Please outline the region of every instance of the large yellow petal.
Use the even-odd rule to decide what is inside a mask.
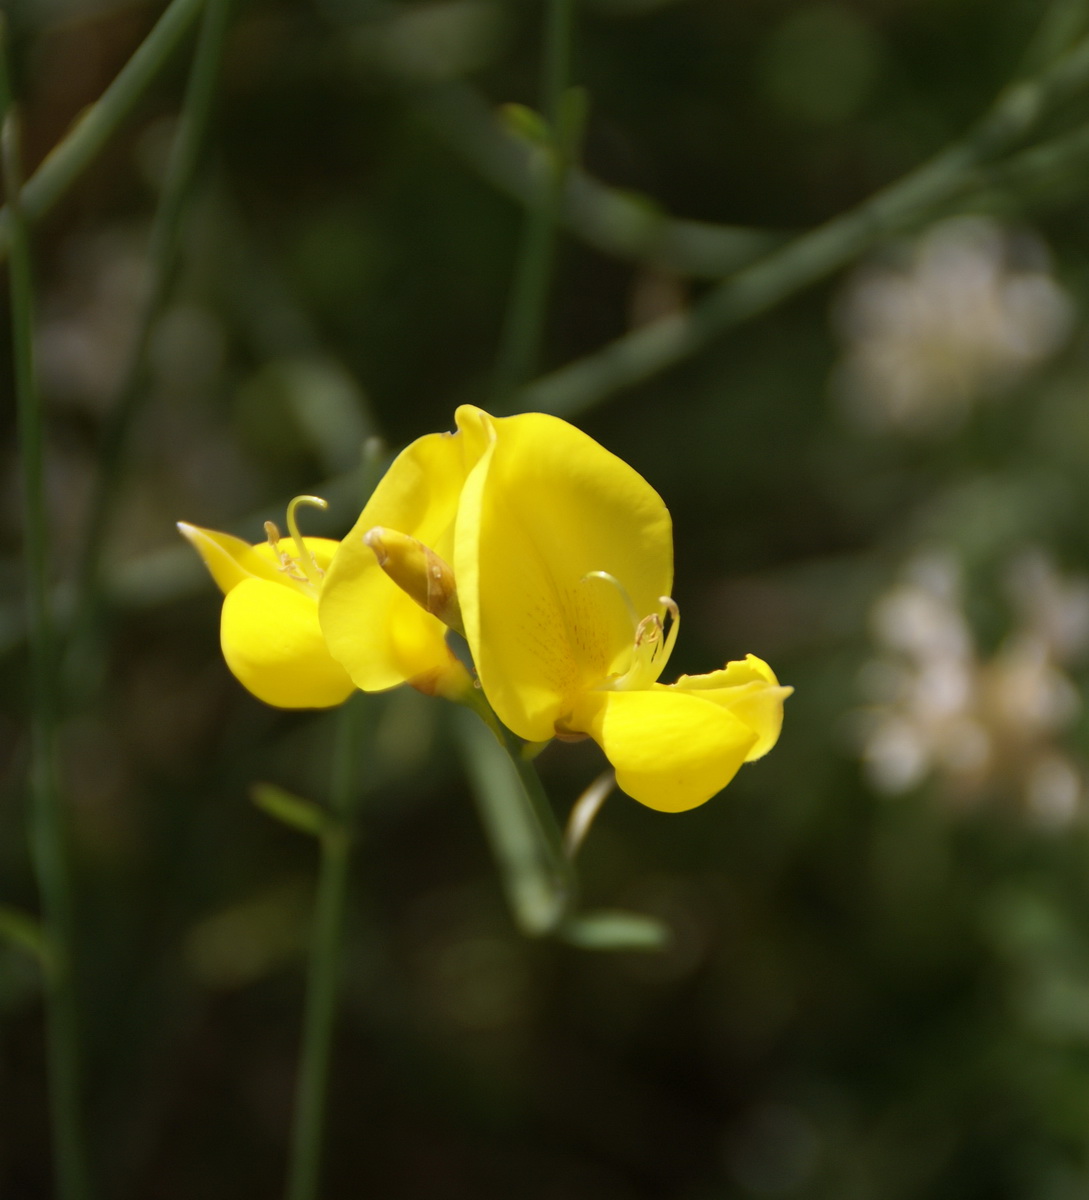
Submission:
[[[431,434],[414,441],[393,461],[350,533],[343,539],[324,579],[318,614],[330,653],[343,665],[359,688],[369,691],[383,690],[445,669],[453,658],[445,641],[446,628],[440,620],[424,611],[383,572],[372,549],[362,540],[369,530],[380,525],[420,540],[449,562],[458,500],[466,475],[466,439],[453,434]]]
[[[346,671],[329,656],[319,625],[315,600],[301,591],[265,579],[247,578],[231,588],[224,600],[221,622],[221,643],[224,657],[231,671],[250,692],[269,705],[284,708],[326,708],[343,702],[354,687]]]
[[[635,631],[619,590],[602,580],[584,578],[592,572],[608,572],[624,587],[639,617],[660,611],[659,597],[668,594],[672,581],[672,541],[670,517],[660,497],[636,471],[567,422],[541,413],[491,419],[477,409],[458,409],[458,426],[482,425],[494,428],[494,439],[470,473],[460,500],[455,541],[454,566],[465,629],[483,689],[502,722],[530,741],[547,738],[579,695],[628,667]]]
[[[704,803],[728,784],[742,765],[757,738],[753,731],[729,711],[694,695],[667,688],[638,691],[609,691],[588,693],[578,701],[569,723],[571,730],[589,733],[599,743],[615,769],[618,786],[636,800],[659,811],[681,812]]]
[[[782,726],[784,700],[793,692],[793,688],[780,686],[772,669],[762,660],[750,654],[745,660],[729,662],[724,669],[697,676],[682,675],[672,687],[677,690],[691,692],[730,711],[756,734],[757,739],[745,761],[753,761],[765,755],[777,742]]]

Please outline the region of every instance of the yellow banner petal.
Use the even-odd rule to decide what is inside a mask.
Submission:
[[[329,656],[318,622],[317,604],[304,592],[264,579],[248,578],[231,588],[224,600],[221,622],[221,645],[229,669],[250,692],[269,705],[284,708],[326,708],[342,703],[351,693],[354,687],[346,671]]]
[[[672,535],[669,515],[661,498],[635,470],[570,424],[546,414],[491,419],[495,438],[471,472],[461,498],[453,561],[466,633],[484,691],[501,720],[520,736],[537,741],[551,736],[555,721],[567,713],[577,696],[627,668],[636,632],[620,589],[588,574],[606,572],[626,591],[639,617],[660,611],[659,597],[669,593],[672,581]]]

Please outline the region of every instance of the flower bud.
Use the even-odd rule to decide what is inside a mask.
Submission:
[[[453,569],[428,546],[412,537],[384,527],[374,527],[366,533],[363,540],[374,551],[379,566],[398,586],[425,610],[459,633],[464,633]]]

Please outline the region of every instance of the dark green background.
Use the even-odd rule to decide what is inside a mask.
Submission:
[[[1056,832],[1033,823],[1001,780],[967,810],[950,805],[938,780],[896,799],[872,793],[845,728],[871,646],[866,612],[918,544],[940,542],[963,556],[967,605],[986,653],[1013,621],[999,583],[1010,552],[1039,545],[1069,574],[1089,571],[1089,363],[1081,317],[1061,354],[941,437],[861,431],[829,397],[828,378],[841,348],[829,313],[841,279],[802,293],[660,377],[579,414],[577,423],[649,478],[674,514],[682,634],[669,672],[697,672],[754,651],[795,687],[780,746],[706,807],[675,818],[611,798],[580,860],[588,899],[663,915],[677,935],[664,955],[597,955],[521,939],[510,922],[440,702],[405,691],[362,702],[373,710],[329,1120],[327,1196],[621,1200],[797,1197],[806,1200],[1076,1200],[1089,1194],[1089,857],[1084,819]],[[266,710],[231,679],[218,653],[215,588],[174,545],[177,518],[261,539],[260,519],[351,465],[366,434],[399,444],[450,424],[458,402],[487,404],[522,212],[463,162],[423,112],[441,65],[492,103],[535,103],[542,11],[537,3],[440,3],[424,10],[364,0],[248,0],[237,5],[216,118],[184,233],[183,264],[153,344],[151,385],[128,456],[124,501],[108,555],[117,588],[102,656],[88,668],[61,737],[77,884],[80,980],[93,1156],[106,1196],[147,1200],[276,1196],[282,1189],[316,848],[252,807],[246,789],[262,778],[322,801],[327,794],[333,718]],[[578,9],[574,75],[591,97],[583,161],[595,175],[682,216],[788,234],[835,216],[957,138],[1018,68],[1041,5],[1025,0],[596,0]],[[155,175],[185,83],[184,53],[37,238],[40,308],[99,348],[101,373],[76,385],[45,363],[56,578],[71,576],[100,427],[133,313],[131,277],[156,199]],[[159,13],[158,4],[10,1],[30,160],[37,161],[122,65]],[[0,946],[0,1197],[25,1200],[51,1195],[37,968],[17,950]],[[0,679],[0,903],[37,909],[24,832],[25,682],[13,418],[4,381],[0,523],[6,649]],[[542,367],[555,367],[623,333],[646,269],[562,238]],[[1029,196],[1002,194],[990,206],[1046,239],[1077,314],[1089,295],[1088,180],[1062,180]],[[560,815],[601,765],[593,745],[553,746],[540,762]],[[352,519],[346,506],[337,522],[306,513],[307,527],[339,536]],[[673,280],[681,295],[699,296],[704,282]],[[1055,129],[1086,116],[1075,103]],[[1064,742],[1076,757],[1084,722]]]

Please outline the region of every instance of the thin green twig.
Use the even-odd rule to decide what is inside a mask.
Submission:
[[[536,366],[542,339],[554,263],[557,228],[567,174],[573,149],[570,129],[565,128],[564,98],[569,86],[574,0],[547,0],[540,106],[549,132],[549,143],[543,152],[543,166],[548,179],[526,217],[496,371],[496,403],[501,408],[513,390],[530,378]]]
[[[965,199],[963,207],[984,210],[995,208],[1020,212],[1040,204],[1052,204],[1084,195],[1089,173],[1089,125],[1084,125],[1024,150],[981,172],[978,185]]]
[[[1089,79],[1089,36],[1044,69],[1035,79],[1018,82],[1005,89],[980,123],[965,138],[854,209],[797,238],[719,284],[686,313],[672,315],[624,335],[598,351],[533,382],[517,394],[517,407],[570,416],[617,392],[652,377],[707,345],[715,338],[832,273],[884,238],[913,229],[943,213],[953,201],[979,184],[981,170],[1021,143],[1047,114],[1079,92]]]
[[[104,429],[98,456],[98,470],[83,537],[77,591],[76,658],[81,644],[93,628],[103,551],[107,541],[123,480],[122,461],[134,419],[147,393],[147,353],[151,335],[163,309],[175,271],[179,253],[180,234],[213,105],[228,25],[231,0],[205,0],[205,10],[162,194],[150,234],[148,291],[118,394]],[[84,675],[82,663],[76,663],[76,674]]]
[[[332,817],[319,839],[321,856],[314,914],[301,1049],[286,1192],[286,1200],[315,1200],[319,1189],[325,1137],[325,1115],[341,963],[344,923],[349,890],[350,864],[361,793],[360,766],[363,760],[363,742],[374,711],[374,699],[356,692],[338,712],[330,797]],[[361,466],[354,474],[357,496],[368,497],[380,479],[385,452],[381,439],[372,436],[363,447]]]
[[[1029,76],[1036,73],[1069,48],[1084,32],[1089,19],[1089,2],[1085,0],[1051,0],[1043,15],[1026,50],[1021,70],[1022,75]]]
[[[368,711],[367,698],[357,694],[351,698],[337,715],[338,724],[334,759],[331,805],[337,820],[320,840],[321,856],[313,929],[302,1042],[286,1200],[314,1200],[318,1194],[323,1154],[327,1092],[341,964],[344,920],[347,900],[353,834],[360,790],[359,771],[364,723]]]
[[[573,163],[569,167],[559,215],[566,228],[591,247],[618,258],[640,261],[692,278],[720,279],[785,242],[786,233],[682,218],[668,214],[652,198],[607,185]],[[499,190],[532,209],[539,205],[551,182],[535,169],[538,151],[506,128],[482,96],[468,84],[458,81],[415,93],[412,100],[437,136],[469,166]]]
[[[49,539],[45,507],[43,419],[37,387],[34,354],[34,296],[29,239],[19,200],[22,182],[18,113],[13,105],[7,58],[5,24],[0,13],[0,151],[4,188],[10,203],[9,240],[9,277],[12,312],[12,339],[24,508],[28,622],[31,661],[32,750],[30,776],[32,850],[41,898],[48,953],[45,980],[47,1063],[56,1189],[61,1200],[86,1200],[90,1193],[82,1120],[77,1010],[72,979],[73,922],[70,877],[56,761],[56,663],[47,584]]]
[[[24,221],[32,225],[51,210],[96,158],[165,65],[201,10],[205,0],[174,0],[96,103],[86,110],[23,186],[20,195]],[[9,204],[0,210],[0,262],[6,257],[10,248],[12,218]]]

